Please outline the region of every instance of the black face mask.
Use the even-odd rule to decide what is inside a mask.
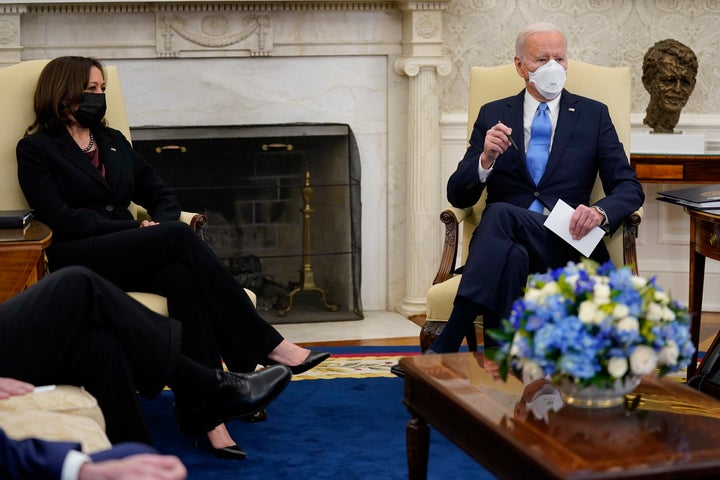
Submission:
[[[101,122],[106,112],[106,101],[104,93],[100,94],[84,92],[80,103],[77,110],[73,114],[77,122],[84,127],[89,128],[96,126]]]

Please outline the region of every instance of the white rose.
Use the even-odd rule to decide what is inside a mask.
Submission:
[[[629,312],[629,308],[624,304],[616,304],[613,309],[613,317],[617,319],[620,319],[625,317],[628,316]]]
[[[548,282],[543,286],[541,290],[544,297],[547,297],[556,294],[560,292],[560,288],[556,282]]]
[[[532,361],[527,360],[523,361],[522,368],[522,375],[523,383],[526,385],[534,381],[545,377],[544,373],[540,367],[537,363]]]
[[[614,378],[622,378],[627,372],[628,368],[628,364],[627,360],[623,357],[613,357],[609,359],[607,369],[609,374]]]
[[[646,318],[651,321],[659,322],[663,317],[663,307],[655,302],[650,302],[647,307]]]
[[[533,288],[531,288],[526,291],[524,298],[527,301],[540,303],[542,297],[541,292],[539,289]]]
[[[676,343],[670,340],[667,345],[662,348],[658,354],[657,361],[659,366],[672,366],[676,365],[678,360],[679,354],[679,349]]]
[[[676,316],[674,311],[668,307],[666,305],[663,309],[662,320],[668,322],[675,320]]]
[[[593,294],[594,296],[593,301],[598,305],[604,305],[610,303],[610,297],[611,291],[609,285],[605,284],[595,284],[593,290]]]
[[[664,292],[656,290],[654,293],[654,300],[663,305],[665,305],[670,302],[669,301],[669,296]]]
[[[628,316],[618,321],[616,329],[621,332],[639,332],[639,322],[637,318],[632,316]]]
[[[632,276],[631,277],[631,283],[632,285],[635,290],[639,290],[644,287],[647,283],[647,281],[645,278],[638,276],[634,275]]]
[[[582,302],[579,306],[578,311],[578,317],[582,323],[593,323],[596,315],[597,310],[597,306],[592,302],[587,300]]]
[[[643,345],[639,345],[634,350],[630,356],[630,369],[633,374],[638,375],[643,375],[651,373],[657,367],[657,356],[654,350],[650,347]]]

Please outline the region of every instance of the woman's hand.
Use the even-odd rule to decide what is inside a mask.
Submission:
[[[0,377],[0,399],[5,398],[15,395],[22,395],[30,393],[34,391],[34,385],[29,383],[13,379],[12,378]]]
[[[141,228],[157,225],[160,223],[154,221],[148,220],[142,220],[140,224],[140,228]]]

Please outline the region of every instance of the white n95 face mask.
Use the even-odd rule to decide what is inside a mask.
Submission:
[[[552,60],[538,68],[534,72],[529,72],[529,81],[535,84],[537,91],[547,100],[551,100],[558,96],[564,87],[567,78],[565,68],[554,60]]]

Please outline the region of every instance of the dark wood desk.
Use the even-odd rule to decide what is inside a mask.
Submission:
[[[696,210],[685,207],[685,212],[689,214],[690,222],[689,295],[688,310],[692,316],[691,321],[691,335],[693,343],[698,346],[699,342],[704,284],[705,263],[706,257],[715,260],[720,260],[720,215],[713,214],[705,211]],[[697,362],[697,351],[687,371],[689,379],[695,374]]]
[[[620,408],[593,413],[574,407],[563,407],[557,412],[550,411],[547,421],[537,419],[528,408],[528,393],[516,378],[507,383],[496,382],[485,369],[483,355],[478,352],[408,357],[401,359],[400,364],[406,370],[404,402],[412,416],[406,428],[409,479],[426,479],[429,445],[429,423],[498,477],[510,479],[529,478],[536,479],[720,479],[720,402],[675,380],[645,377],[633,396],[640,395],[640,404],[634,412]]]
[[[631,154],[630,162],[635,170],[640,182],[645,183],[720,183],[720,155],[682,155],[648,154]]]
[[[631,154],[630,161],[637,174],[639,181],[645,183],[702,183],[707,184],[720,183],[720,155],[638,154]],[[688,307],[692,315],[691,332],[693,343],[698,347],[701,319],[702,300],[704,281],[705,257],[720,261],[720,248],[718,248],[718,235],[720,235],[720,216],[713,215],[685,208],[690,215],[690,233],[689,298]],[[693,376],[696,370],[697,354],[688,368],[688,378]]]
[[[44,276],[46,268],[44,250],[50,245],[52,233],[50,228],[40,222],[34,221],[24,229],[0,229],[0,303],[35,283]]]

